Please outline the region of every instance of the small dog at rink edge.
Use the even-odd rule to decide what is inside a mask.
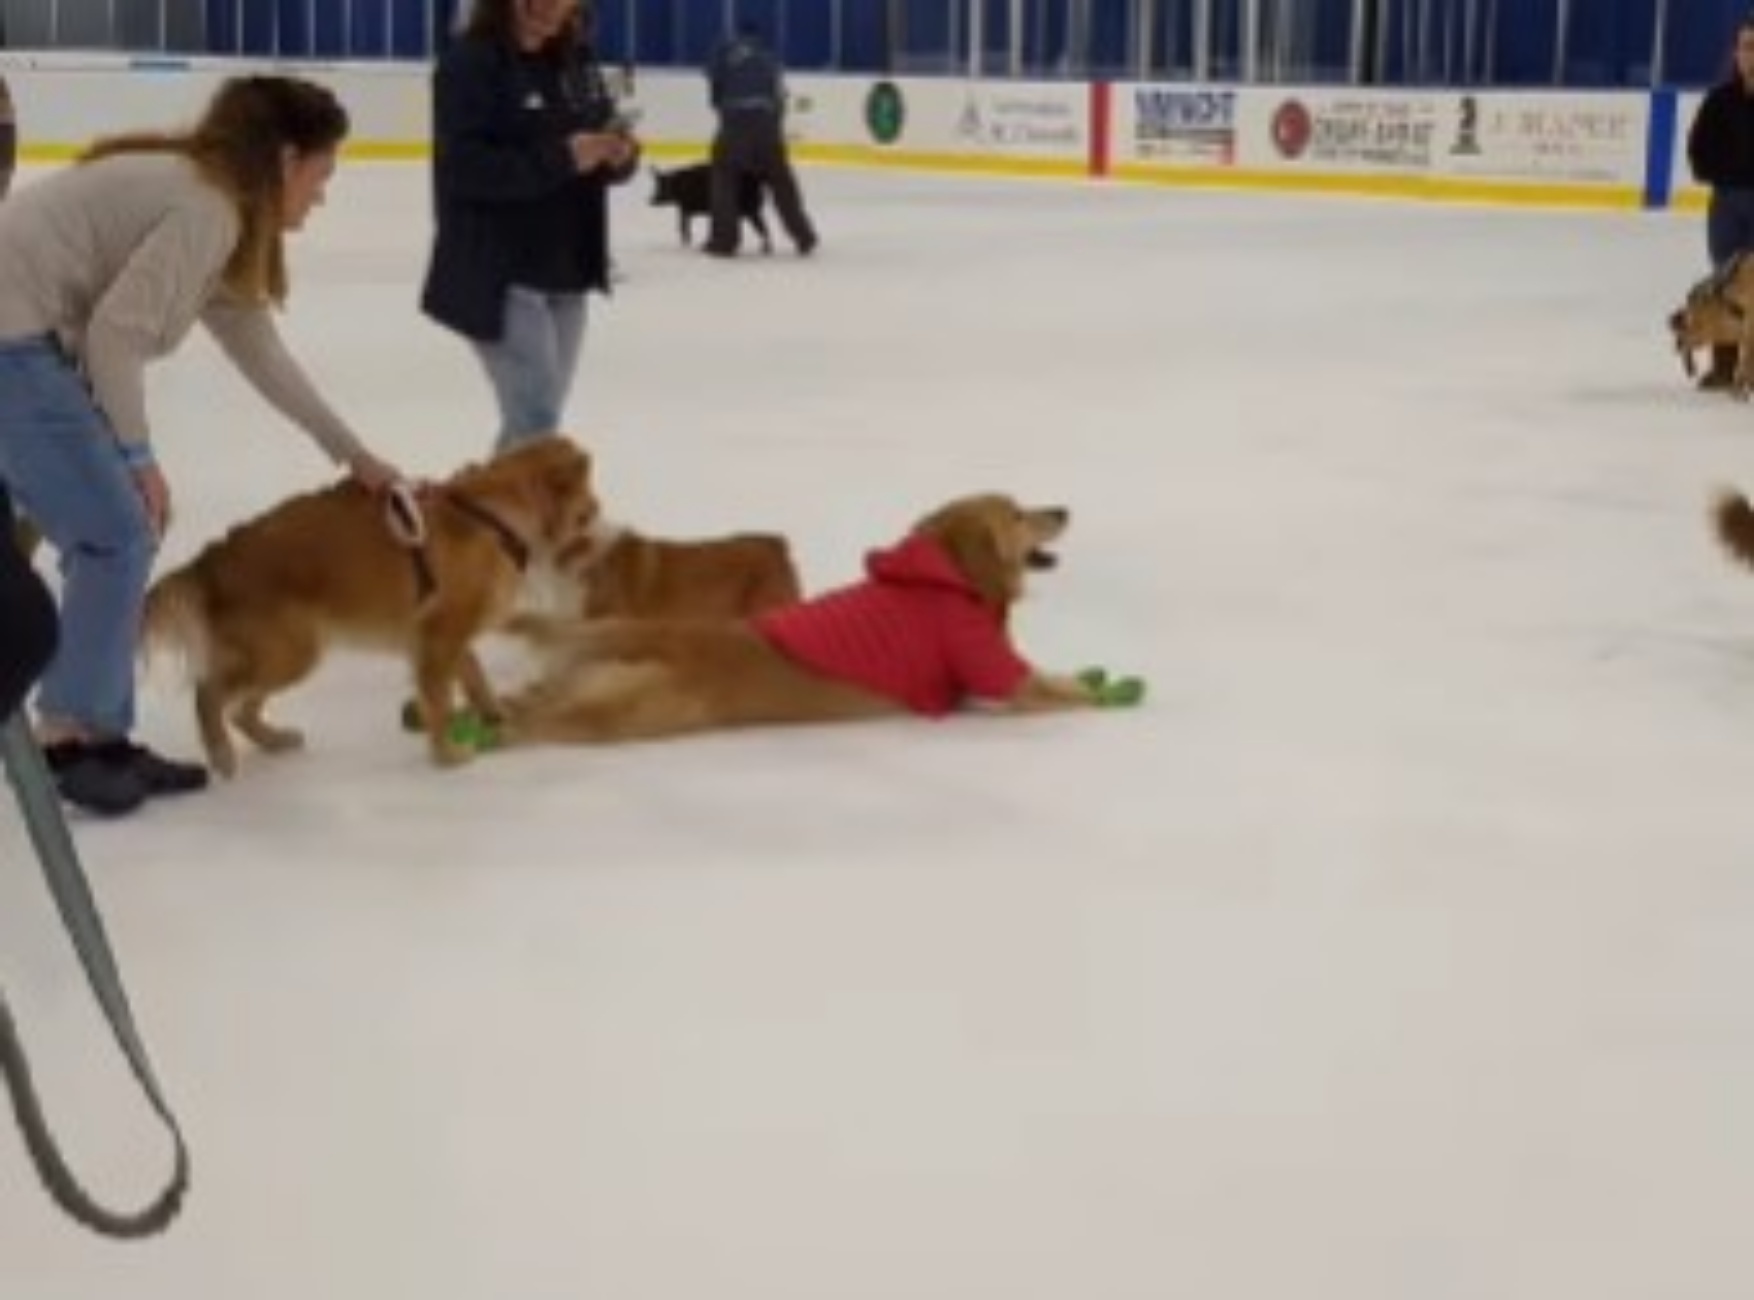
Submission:
[[[679,235],[683,245],[691,246],[694,220],[710,218],[712,206],[712,169],[709,163],[699,163],[666,171],[653,167],[654,189],[650,204],[655,207],[676,206]],[[739,178],[737,200],[739,214],[759,235],[764,253],[773,253],[773,242],[765,218],[765,186],[758,176],[744,175]]]
[[[1076,677],[1039,671],[1015,650],[1009,632],[1012,607],[1023,594],[1026,573],[1055,565],[1048,546],[1064,533],[1070,515],[1059,507],[1024,507],[1006,495],[985,495],[953,501],[920,520],[900,543],[866,556],[866,580],[741,621],[515,618],[505,630],[536,645],[542,665],[534,681],[505,699],[506,743],[607,743],[751,726],[849,721],[911,714],[937,718],[967,706],[1018,713],[1100,706],[1097,689]]]
[[[1754,389],[1754,258],[1739,253],[1711,275],[1691,286],[1681,306],[1668,317],[1668,327],[1686,376],[1699,379],[1701,389],[1727,391],[1745,400]],[[1699,378],[1694,356],[1700,351],[1709,352],[1710,370]]]

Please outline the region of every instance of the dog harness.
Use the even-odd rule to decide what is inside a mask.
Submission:
[[[399,487],[390,493],[388,510],[391,530],[410,551],[419,601],[425,602],[437,589],[437,582],[427,544],[428,538],[424,517],[418,504],[406,490]],[[510,526],[486,507],[454,489],[441,489],[430,492],[430,498],[449,505],[493,534],[510,561],[521,573],[527,569],[531,558],[529,546]]]

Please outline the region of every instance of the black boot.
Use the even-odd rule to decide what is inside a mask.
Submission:
[[[75,807],[102,816],[118,816],[137,810],[146,799],[147,791],[138,774],[129,767],[112,761],[101,752],[98,745],[82,741],[64,741],[43,747],[43,753],[61,798]]]
[[[209,784],[209,773],[203,765],[169,759],[140,744],[124,739],[113,739],[91,746],[101,758],[119,770],[131,773],[147,796],[178,795],[204,790]]]
[[[1733,345],[1714,345],[1711,351],[1711,367],[1700,379],[1697,387],[1702,391],[1727,391],[1734,383],[1739,357],[1739,347]]]

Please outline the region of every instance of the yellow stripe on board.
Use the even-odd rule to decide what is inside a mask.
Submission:
[[[20,142],[17,153],[18,161],[22,163],[49,163],[70,161],[80,153],[85,146],[68,144],[32,144]]]
[[[1636,210],[1643,207],[1643,190],[1636,186],[1575,185],[1441,177],[1401,177],[1342,173],[1267,171],[1226,167],[1196,169],[1117,164],[1110,170],[1113,179],[1150,184],[1290,193],[1323,194],[1445,202]]]
[[[1186,168],[1116,164],[1107,179],[1155,185],[1480,204],[1630,210],[1643,208],[1643,191],[1637,186],[1577,185],[1440,177],[1403,177],[1338,173],[1253,170],[1230,167]],[[793,147],[793,157],[801,162],[930,171],[973,175],[1086,179],[1089,171],[1081,159],[999,158],[965,154],[890,149],[876,146],[800,144]],[[344,148],[344,157],[362,161],[425,161],[431,154],[427,141],[351,140]],[[20,148],[20,160],[27,163],[66,162],[78,154],[82,144],[24,144]],[[704,159],[709,149],[704,142],[646,142],[645,153],[652,159]],[[1674,208],[1690,212],[1704,211],[1706,192],[1691,188],[1676,193]]]
[[[1053,176],[1080,179],[1088,177],[1088,166],[1082,159],[994,158],[968,154],[893,150],[880,147],[799,144],[792,147],[794,161],[1019,176]],[[343,157],[365,161],[417,161],[430,157],[430,144],[422,141],[352,140],[343,146]],[[38,163],[69,161],[83,149],[83,144],[20,144],[20,161]],[[668,159],[705,158],[711,147],[705,142],[665,142],[644,142],[647,157]]]
[[[1089,179],[1089,165],[1084,159],[989,157],[969,154],[900,150],[879,147],[799,144],[792,149],[793,156],[803,161],[841,165],[879,167],[986,175]]]

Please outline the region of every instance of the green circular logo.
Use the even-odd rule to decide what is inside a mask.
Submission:
[[[882,145],[892,144],[900,138],[904,128],[906,112],[902,92],[894,82],[880,81],[872,86],[866,98],[865,109],[866,125],[873,140]]]

